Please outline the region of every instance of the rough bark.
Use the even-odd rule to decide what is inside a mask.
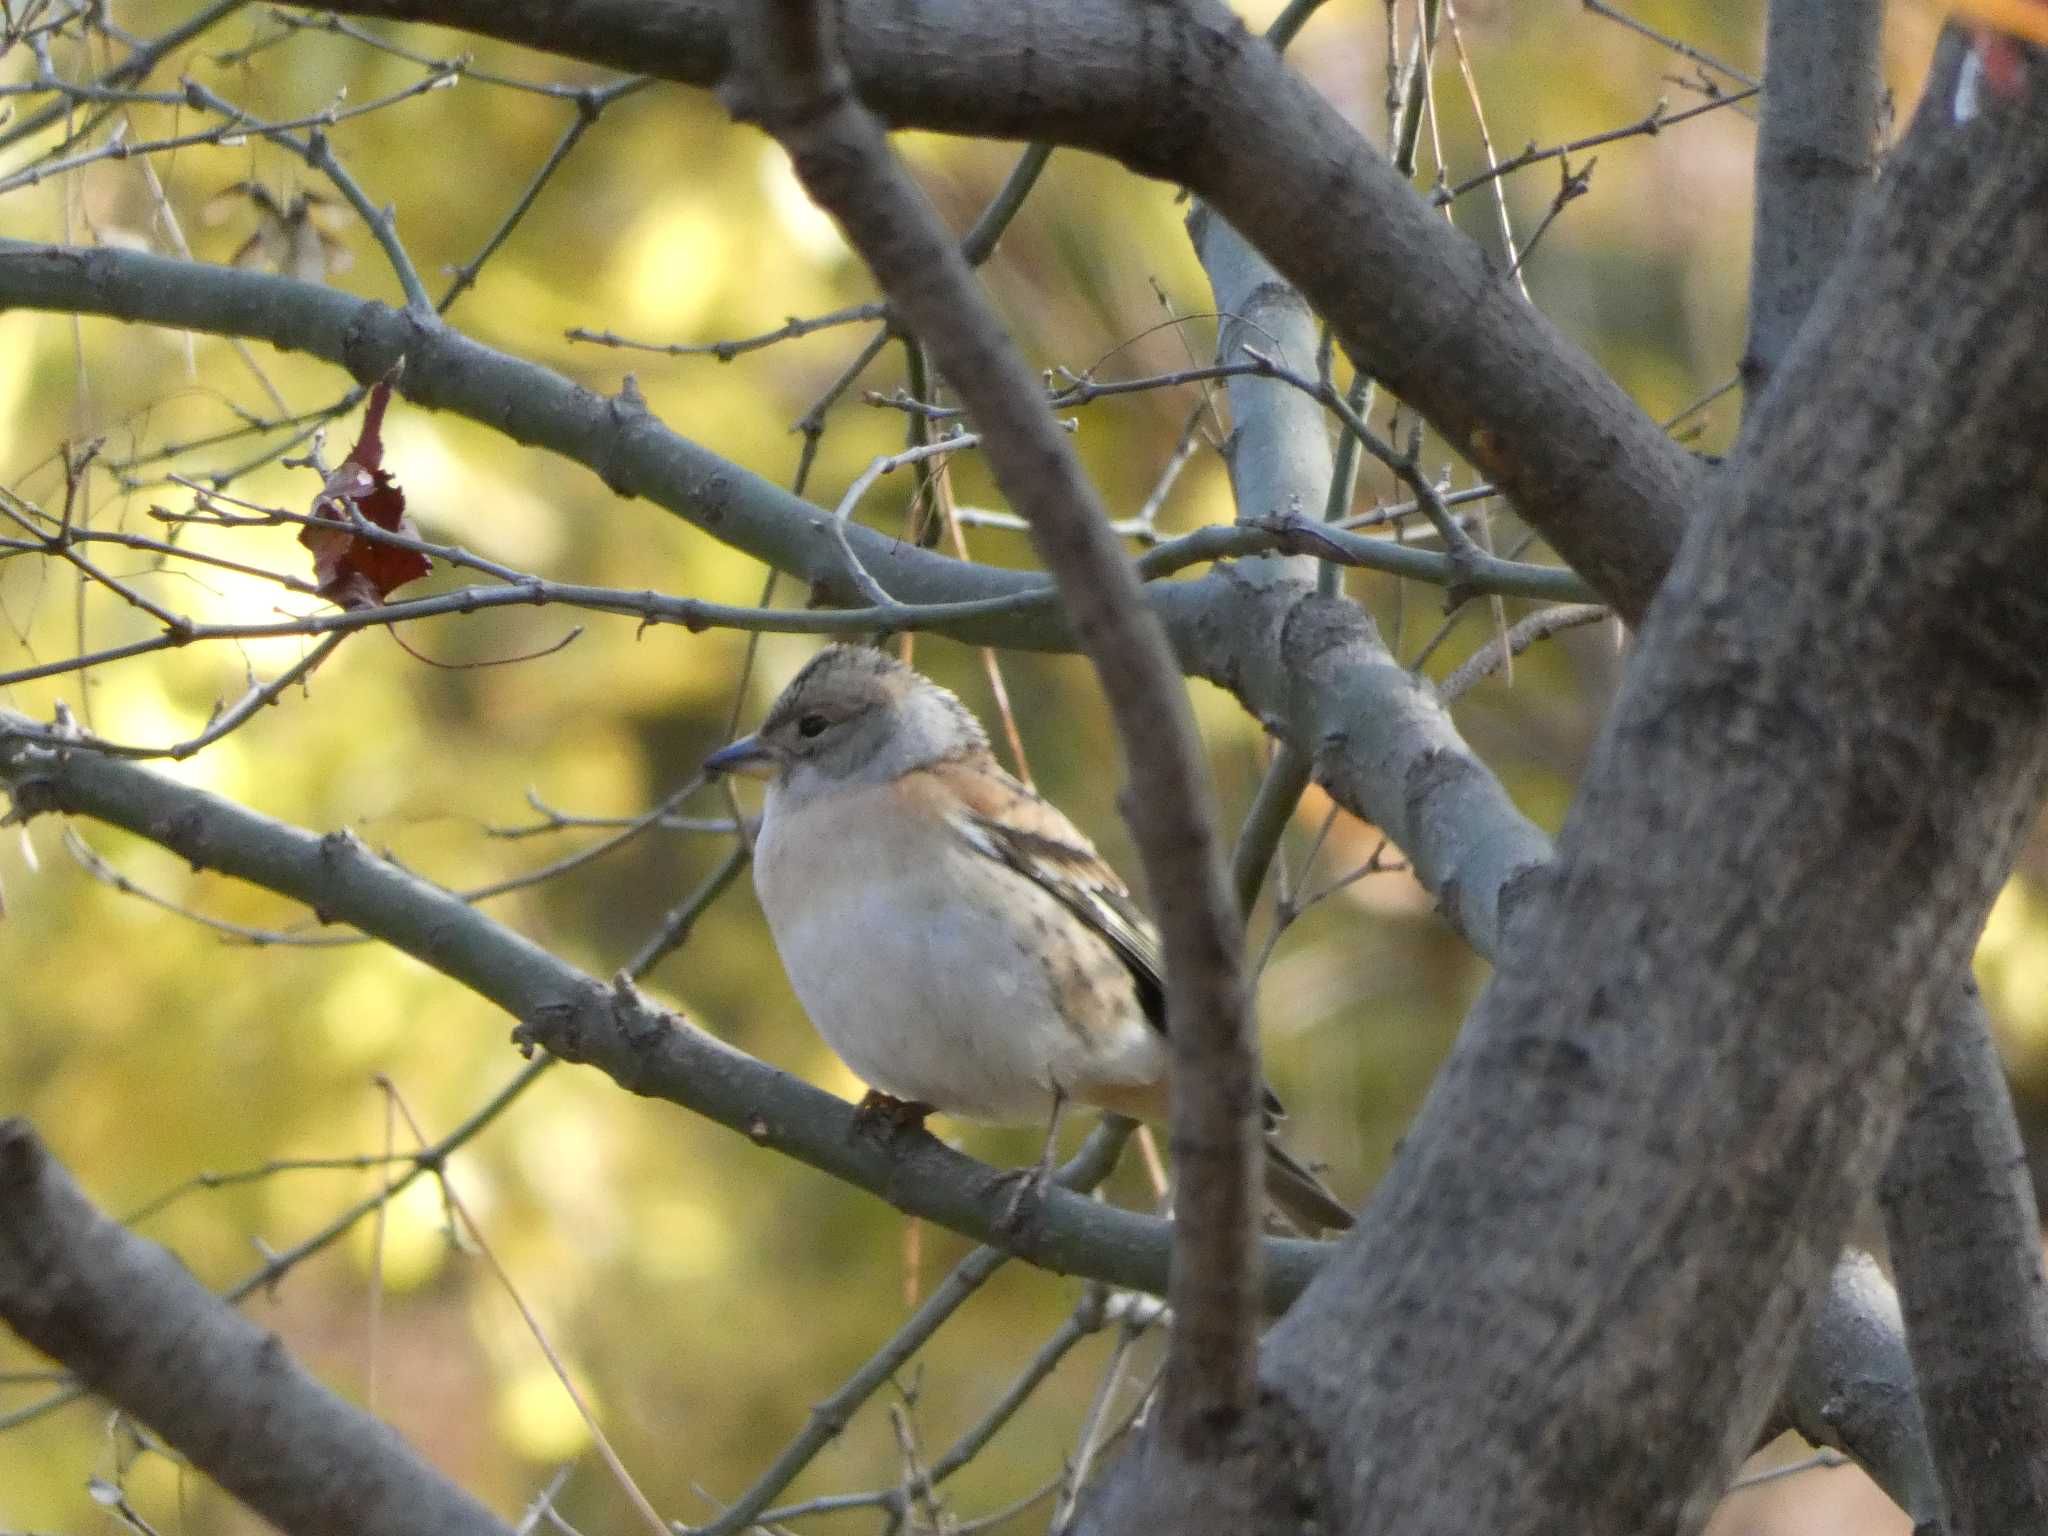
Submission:
[[[1961,983],[1948,998],[1885,1179],[1888,1223],[1928,1412],[1921,1414],[1911,1362],[1891,1357],[1888,1334],[1900,1325],[1899,1306],[1878,1274],[1850,1258],[1838,1266],[1786,1391],[1786,1412],[1807,1439],[1858,1453],[1917,1522],[1946,1517],[1951,1536],[2023,1528],[2048,1507],[2041,1241],[2031,1182],[2020,1161],[2012,1107],[1975,987]],[[1743,362],[1746,409],[1755,410],[1821,287],[1838,264],[1856,211],[1873,184],[1886,114],[1879,58],[1881,8],[1867,0],[1776,0],[1768,13],[1766,91],[1759,129],[1749,344]],[[1953,44],[1933,74],[1936,93],[1950,92],[1961,47]]]
[[[1695,1529],[1753,1437],[1780,1382],[1789,1340],[1895,1137],[1910,1071],[2040,794],[2048,757],[2047,448],[2036,427],[2048,398],[2048,296],[2037,276],[2048,242],[2048,82],[2038,70],[2024,95],[1959,126],[1937,98],[1925,109],[1848,258],[1859,281],[1834,285],[1786,363],[1780,402],[1746,440],[1724,501],[1689,540],[1659,600],[1540,897],[1508,925],[1501,967],[1361,1227],[1268,1339],[1264,1380],[1337,1453],[1332,1529],[1665,1531]]]
[[[1678,1520],[1714,1481],[1826,1246],[1828,1224],[1885,1139],[1905,1065],[1926,1032],[1927,1000],[1944,958],[1953,972],[2037,781],[2040,600],[2011,577],[2040,569],[2043,472],[2028,446],[2044,403],[2039,363],[2014,354],[2040,333],[2043,174],[2012,103],[1990,102],[1984,124],[1928,130],[1855,268],[1789,366],[1776,419],[1760,424],[1721,512],[1649,637],[1586,804],[1568,833],[1556,898],[1579,926],[1538,902],[1510,958],[1563,985],[1507,979],[1489,997],[1376,1214],[1382,1251],[1402,1256],[1376,1296],[1362,1289],[1349,1335],[1315,1302],[1276,1343],[1265,1396],[1283,1424],[1268,1450],[1407,1412],[1387,1381],[1470,1406],[1444,1341],[1486,1343],[1493,1418],[1440,1408],[1449,1446],[1493,1444],[1486,1479],[1438,1462],[1434,1490],[1466,1501],[1461,1520],[1518,1487],[1541,1487],[1576,1515]],[[1490,934],[1503,922],[1502,887],[1542,855],[1511,809],[1479,834],[1432,818],[1457,802],[1484,808],[1488,790],[1414,764],[1373,783],[1357,733],[1380,731],[1368,707],[1380,696],[1400,704],[1393,677],[1372,672],[1340,697],[1304,679],[1359,642],[1332,605],[1266,604],[1265,623],[1225,644],[1228,603],[1207,592],[1176,632],[1184,656],[1229,679],[1267,718],[1281,721],[1363,802],[1405,800],[1410,836],[1475,861],[1478,906],[1467,930]],[[1635,1485],[1670,1489],[1667,1505],[1621,1508],[1571,1503],[1620,1433],[1600,1390],[1628,1399],[1616,1362],[1642,1372],[1649,1391],[1700,1364],[1698,1399],[1648,1449],[1701,1448]],[[1563,447],[1512,482],[1541,522],[1573,483],[1596,492],[1586,526],[1611,538],[1648,483],[1610,474],[1604,456],[1629,461],[1627,435]],[[599,12],[670,27],[691,68],[722,47],[722,30],[692,5],[488,6],[481,29],[557,29],[547,46],[578,52],[574,23]],[[658,425],[585,395],[589,436],[660,447]],[[1536,334],[1469,303],[1476,317],[1454,343],[1494,348],[1488,370]],[[885,93],[903,57],[957,41],[897,40],[898,58],[863,35],[855,69],[873,68]],[[1366,1337],[1371,1390],[1348,1419],[1330,1393]],[[1447,1247],[1404,1246],[1443,1233],[1435,1194],[1486,1219]],[[1629,552],[1599,569],[1640,599],[1662,562]],[[903,19],[958,21],[958,7],[850,8],[882,34]],[[783,504],[758,525],[773,530],[783,561],[817,564]],[[716,508],[734,494],[714,464],[669,466]],[[1359,347],[1393,348],[1403,339],[1353,304],[1346,334]],[[1218,32],[1208,85],[1250,78]],[[1359,1464],[1399,1471],[1411,1424]],[[976,86],[970,111],[1038,111],[1041,92],[991,103]],[[1356,1509],[1366,1473],[1313,1505]],[[1583,1306],[1612,1302],[1620,1327],[1592,1333]],[[1390,1500],[1433,1486],[1420,1472],[1384,1480]],[[983,573],[913,563],[918,579],[972,581]],[[1012,40],[995,70],[1017,67],[1008,8],[984,24]],[[1439,1296],[1416,1279],[1426,1262],[1460,1282]],[[1444,1128],[1505,1123],[1464,1147]],[[1567,1199],[1599,1191],[1573,1220],[1556,1219]],[[1080,10],[1022,7],[1025,25]],[[1654,544],[1680,496],[1645,525]],[[1457,911],[1467,884],[1438,874]],[[1554,355],[1525,353],[1526,372],[1543,373]],[[1259,207],[1261,188],[1237,189],[1236,206]],[[1654,1239],[1653,1251],[1621,1250],[1622,1236]]]
[[[2032,1183],[1988,1019],[1973,987],[1947,1009],[1931,1060],[1883,1184],[1885,1214],[1920,1394],[1946,1494],[1948,1536],[1987,1536],[2037,1527],[2048,1504],[2048,1295]]]

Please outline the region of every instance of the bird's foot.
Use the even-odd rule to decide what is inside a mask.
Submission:
[[[1007,1182],[1013,1185],[998,1225],[1004,1232],[1015,1232],[1021,1229],[1027,1206],[1041,1202],[1052,1181],[1059,1130],[1068,1101],[1064,1089],[1055,1084],[1051,1089],[1051,1107],[1046,1133],[1039,1158],[1035,1163],[1024,1168],[1010,1170],[997,1176],[997,1184]]]
[[[1011,1186],[997,1225],[1001,1231],[1013,1233],[1019,1231],[1030,1208],[1042,1200],[1052,1183],[1053,1163],[1048,1154],[1031,1165],[1001,1171],[995,1174],[991,1182],[994,1187]]]
[[[872,1134],[899,1135],[907,1131],[922,1129],[927,1116],[934,1112],[934,1106],[919,1101],[899,1099],[878,1090],[870,1089],[855,1108],[855,1128]]]

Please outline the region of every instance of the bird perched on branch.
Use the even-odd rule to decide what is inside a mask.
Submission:
[[[788,685],[757,732],[710,756],[704,767],[768,781],[753,863],[758,896],[796,994],[827,1043],[872,1090],[865,1107],[918,1115],[933,1110],[988,1123],[1047,1123],[1047,1168],[1061,1109],[1072,1101],[1147,1120],[1166,1116],[1169,1062],[1158,938],[1115,873],[1061,812],[997,764],[981,724],[954,694],[876,649],[836,645],[821,652]],[[1310,1230],[1350,1226],[1350,1213],[1271,1137],[1281,1106],[1266,1090],[1268,1192],[1289,1217]]]

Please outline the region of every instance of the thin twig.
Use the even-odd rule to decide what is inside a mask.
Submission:
[[[836,1391],[813,1408],[804,1428],[751,1486],[709,1523],[691,1528],[688,1536],[733,1536],[758,1520],[771,1501],[843,1430],[855,1410],[894,1376],[1010,1256],[1002,1250],[985,1246],[971,1252],[906,1323]],[[1086,1192],[1107,1176],[1132,1128],[1131,1123],[1109,1116],[1097,1127],[1074,1158],[1056,1172],[1053,1180],[1064,1187]]]
[[[1692,44],[1660,32],[1652,28],[1601,0],[1582,0],[1585,9],[1623,26],[1696,63],[1712,69],[1750,88],[1751,94],[1762,84],[1758,79],[1726,64]]]
[[[1438,685],[1439,699],[1449,704],[1489,674],[1504,667],[1509,657],[1518,655],[1544,639],[1568,629],[1601,622],[1613,616],[1610,609],[1594,604],[1569,604],[1545,608],[1521,618],[1502,635],[1492,639]]]
[[[1661,99],[1647,115],[1632,124],[1545,148],[1530,146],[1520,153],[1454,185],[1440,190],[1433,195],[1439,204],[1447,203],[1478,187],[1543,161],[1566,158],[1573,153],[1631,137],[1653,135],[1699,116],[1745,101],[1758,93],[1754,86],[1741,92],[1712,100],[1677,112],[1671,112]]]
[[[670,1530],[626,1468],[536,1316],[491,1247],[481,1227],[453,1187],[444,1164],[437,1164],[434,1170],[441,1193],[452,1215],[459,1219],[464,1233],[512,1302],[592,1438],[595,1447],[631,1505],[656,1536],[671,1536]],[[380,1083],[422,1147],[430,1142],[408,1105],[387,1078],[380,1077]]]

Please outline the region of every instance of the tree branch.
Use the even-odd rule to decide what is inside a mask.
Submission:
[[[841,8],[842,47],[860,100],[894,126],[1086,147],[1193,190],[1243,232],[1333,327],[1359,365],[1414,406],[1506,493],[1560,553],[1632,622],[1641,616],[1704,489],[1699,466],[1533,307],[1298,75],[1215,0],[1161,7],[1092,0],[989,6],[973,0],[848,0]],[[732,54],[731,12],[711,0],[572,0],[568,3],[503,5],[494,0],[348,0],[315,8],[447,25],[702,87],[724,79]]]
[[[2048,1503],[2048,1276],[2044,1276],[2040,1228],[2031,1180],[1995,1042],[1975,986],[1959,988],[1941,1018],[1933,1052],[1881,1190],[1920,1391],[1946,1498],[1949,1536],[1992,1536],[2037,1526]]]
[[[1755,156],[1756,182],[1748,341],[1741,365],[1746,407],[1755,408],[1824,281],[1838,266],[1858,204],[1874,182],[1885,98],[1880,55],[1882,6],[1867,0],[1771,0],[1765,43],[1766,81]]]
[[[427,1465],[387,1425],[343,1401],[305,1373],[277,1339],[207,1291],[165,1250],[102,1216],[21,1119],[0,1120],[0,1315],[24,1340],[64,1365],[98,1393],[151,1427],[202,1471],[279,1529],[311,1536],[353,1536],[367,1530],[395,1536],[504,1536],[506,1526]]]
[[[1917,1530],[1933,1530],[1942,1513],[1942,1493],[1933,1462],[1896,1294],[1873,1258],[1852,1248],[1839,1257],[1799,1341],[1781,1400],[1785,1421],[1811,1444],[1838,1449],[1861,1463],[1914,1522]]]
[[[882,1138],[863,1133],[852,1105],[742,1053],[625,987],[605,987],[448,892],[375,855],[347,832],[317,836],[128,762],[104,757],[12,712],[0,710],[0,781],[13,795],[16,819],[54,812],[88,816],[154,841],[198,869],[216,870],[300,902],[327,921],[352,925],[469,987],[519,1020],[519,1038],[568,1061],[596,1066],[629,1091],[673,1102],[916,1214],[1048,1269],[1162,1295],[1166,1291],[1171,1224],[1054,1189],[1018,1228],[1003,1226],[1007,1205],[989,1168],[921,1132]],[[1264,1241],[1265,1308],[1276,1311],[1299,1293],[1329,1245],[1286,1239]]]
[[[1649,622],[1544,889],[1507,923],[1500,966],[1363,1224],[1269,1337],[1264,1379],[1355,1456],[1333,1526],[1364,1517],[1411,1531],[1691,1529],[1744,1453],[1778,1384],[1788,1339],[1897,1133],[1909,1074],[2048,778],[2048,604],[2033,577],[2048,561],[2048,451],[2035,417],[2048,391],[2048,289],[2048,77],[2031,70],[2025,88],[1960,125],[1933,92],[1844,264],[1783,371],[1775,409],[1749,430],[1723,506],[1688,541]]]
[[[1342,753],[1373,764],[1380,799],[1400,803],[1400,786],[1430,784],[1394,840],[1404,851],[1445,849],[1426,859],[1425,886],[1443,899],[1467,885],[1494,895],[1517,887],[1519,871],[1532,871],[1548,860],[1548,840],[1517,813],[1488,769],[1465,746],[1446,717],[1423,701],[1406,703],[1408,678],[1383,648],[1371,619],[1331,604],[1318,612],[1349,638],[1306,668],[1307,642],[1282,659],[1281,672],[1302,671],[1296,683],[1303,698],[1369,725],[1366,738],[1347,737]],[[1909,1511],[1939,1507],[1896,1298],[1866,1258],[1853,1254],[1837,1266],[1815,1307],[1783,1398],[1786,1418],[1816,1442],[1844,1450]],[[1233,483],[1252,471],[1268,505],[1320,502],[1322,493],[1301,466],[1319,463],[1313,444],[1299,439],[1307,423],[1268,424],[1266,415],[1302,410],[1302,397],[1266,386],[1261,393],[1233,394]],[[1211,215],[1197,240],[1222,313],[1241,315],[1276,277],[1237,243],[1233,232]],[[1247,595],[1241,611],[1289,612],[1308,591],[1259,578],[1255,562],[1243,562],[1229,576]],[[1493,843],[1507,851],[1507,868],[1461,876],[1442,873],[1470,863],[1467,852]],[[1438,691],[1447,703],[1498,658],[1487,648]],[[1543,609],[1523,622],[1532,630],[1587,616],[1581,609]],[[1378,678],[1378,696],[1330,698],[1352,678]],[[1470,936],[1489,957],[1499,939],[1488,918]],[[1245,654],[1265,654],[1270,648],[1253,642]],[[1242,896],[1248,871],[1235,873]],[[1242,431],[1248,421],[1262,426],[1254,435]]]
[[[1937,1457],[1945,1473],[1941,1485],[1892,1491],[1917,1519],[1934,1518],[1946,1498],[1955,1532],[2015,1530],[2043,1507],[2048,1428],[2042,1409],[2044,1328],[2039,1227],[2024,1163],[2009,1168],[1993,1150],[2003,1129],[2018,1147],[2011,1106],[1975,989],[1965,984],[1944,1008],[1929,1075],[1916,1097],[1886,1175],[1887,1212]],[[1827,0],[1779,0],[1771,9],[1767,40],[1768,91],[1759,133],[1750,338],[1743,365],[1747,404],[1754,410],[1826,277],[1837,265],[1858,205],[1873,182],[1883,115],[1878,7]],[[1821,1430],[1801,1422],[1810,1440]]]
[[[1217,656],[1219,669],[1239,680],[1238,686],[1262,706],[1270,706],[1284,698],[1289,705],[1285,722],[1292,728],[1315,733],[1305,739],[1326,744],[1318,756],[1353,757],[1353,774],[1362,774],[1352,750],[1356,742],[1348,735],[1337,737],[1334,745],[1329,745],[1332,733],[1354,731],[1362,718],[1355,708],[1344,708],[1329,699],[1295,702],[1292,686],[1284,676],[1275,676],[1270,669],[1272,651],[1248,661],[1222,657],[1220,645],[1203,648],[1190,642],[1199,642],[1202,637],[1189,620],[1197,613],[1192,606],[1171,610],[1173,616],[1183,621],[1175,626],[1185,654],[1194,648],[1198,653]],[[1412,835],[1426,838],[1432,835],[1428,823],[1431,813],[1419,800],[1407,812]],[[1480,903],[1482,916],[1476,927],[1479,933],[1490,933],[1495,915],[1490,909],[1495,903],[1491,882],[1482,881],[1488,892]],[[1456,875],[1443,882],[1447,904],[1455,910],[1466,905],[1460,890],[1464,880]],[[1494,825],[1490,821],[1482,824],[1481,834],[1462,840],[1462,857],[1473,858],[1486,846],[1485,828]],[[971,568],[944,562],[953,569],[943,573],[947,579],[982,580],[982,575]],[[1524,860],[1512,856],[1491,861],[1495,871],[1526,867]],[[1330,638],[1330,633],[1319,624],[1306,625],[1313,641]],[[1417,786],[1404,774],[1403,786],[1436,790],[1445,786]],[[1281,628],[1269,625],[1263,634],[1281,639]],[[1240,680],[1245,676],[1258,677],[1259,686],[1248,686]],[[1289,654],[1300,658],[1308,647],[1289,648]],[[1354,782],[1354,800],[1363,800]],[[1392,792],[1380,789],[1379,795],[1386,799]],[[1360,701],[1354,697],[1344,702],[1356,706]],[[1270,722],[1278,717],[1260,710]],[[5,262],[0,259],[0,276],[4,276]],[[1528,846],[1511,837],[1511,845]],[[1213,616],[1213,611],[1198,616],[1206,620]],[[1344,645],[1340,624],[1337,639]],[[626,423],[624,434],[635,429]]]
[[[1891,1244],[1940,1480],[1909,1458],[1910,1486],[1887,1486],[1917,1520],[1934,1519],[1945,1504],[1954,1536],[2022,1529],[2048,1508],[2048,1316],[2037,1210],[2010,1100],[1980,998],[1966,976],[1943,1006],[1933,1049],[1883,1182]],[[1754,413],[1826,278],[1839,263],[1857,210],[1873,183],[1885,110],[1880,64],[1880,8],[1853,0],[1774,0],[1767,33],[1767,92],[1757,151],[1757,221],[1753,253],[1750,342],[1743,363],[1747,408]],[[1861,1408],[1849,1392],[1831,1397],[1849,1434],[1866,1429],[1871,1408],[1890,1409],[1898,1394],[1886,1393]],[[1930,94],[1951,91],[1960,51],[1953,44],[1931,74]],[[1821,1444],[1826,1426],[1801,1419],[1801,1432]]]

